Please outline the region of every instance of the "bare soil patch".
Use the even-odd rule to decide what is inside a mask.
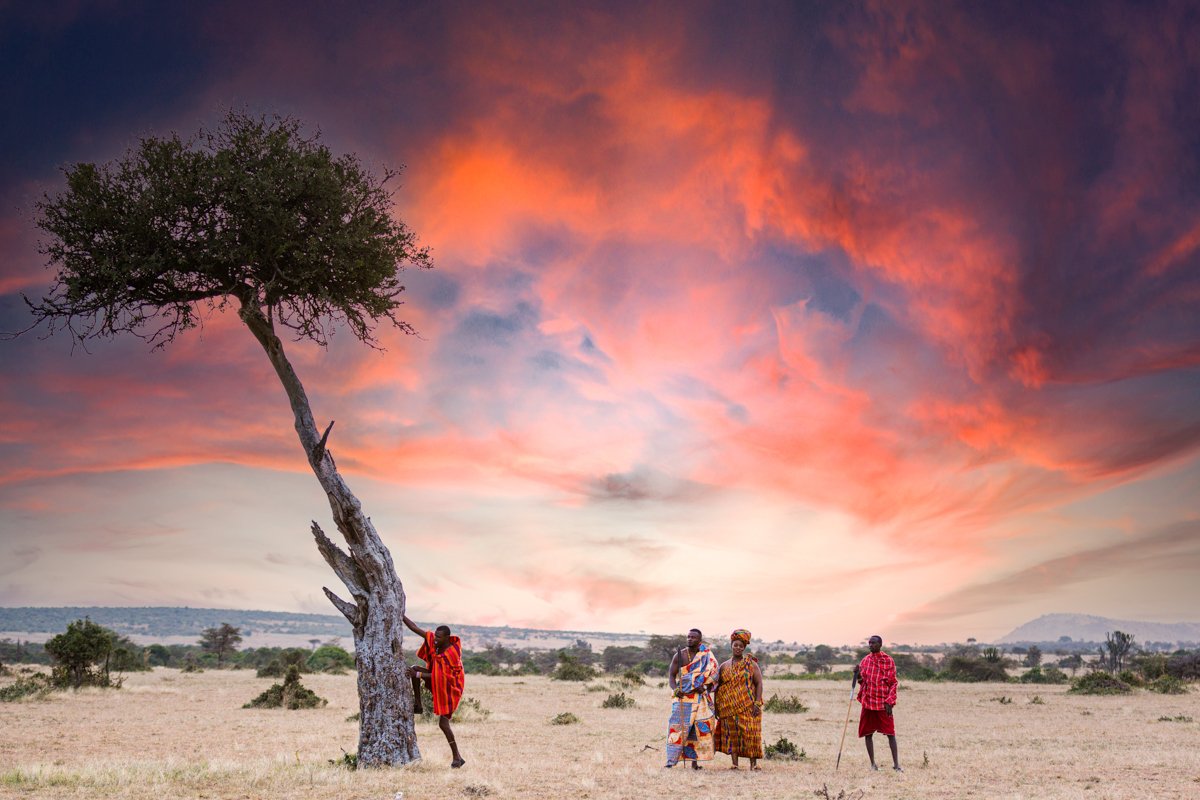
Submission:
[[[304,683],[330,702],[325,708],[295,711],[241,708],[273,682],[248,671],[208,671],[192,675],[162,668],[128,677],[122,690],[55,693],[50,700],[0,703],[0,797],[77,798],[374,798],[382,800],[487,796],[493,798],[643,798],[683,793],[706,798],[814,798],[817,790],[874,798],[1200,798],[1200,697],[1200,693],[1172,696],[1140,691],[1125,697],[1065,696],[1065,687],[1003,684],[903,684],[896,716],[903,773],[870,771],[853,716],[839,773],[833,773],[850,688],[838,682],[766,681],[766,694],[797,695],[809,709],[806,713],[765,715],[764,739],[769,745],[784,736],[806,752],[801,761],[763,761],[763,772],[730,771],[723,755],[702,771],[662,769],[670,697],[666,688],[613,685],[604,691],[538,677],[468,677],[466,693],[492,714],[469,713],[454,726],[467,766],[451,771],[449,750],[435,724],[417,724],[424,761],[403,769],[354,772],[328,763],[357,748],[357,724],[346,719],[358,710],[354,676],[305,675]],[[620,690],[637,700],[634,708],[600,708],[606,695]],[[876,753],[888,765],[886,737],[876,736]],[[578,723],[553,724],[562,713],[574,714]]]

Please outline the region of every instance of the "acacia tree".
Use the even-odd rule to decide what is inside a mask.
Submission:
[[[220,627],[204,629],[198,642],[202,650],[216,655],[218,667],[222,666],[224,654],[234,651],[243,639],[239,628],[223,622]]]
[[[353,155],[334,156],[315,133],[306,136],[302,123],[289,117],[259,116],[232,109],[212,128],[203,128],[191,138],[144,136],[124,157],[105,165],[82,163],[64,168],[67,190],[40,199],[38,225],[48,236],[39,249],[58,270],[50,292],[38,302],[25,299],[38,323],[69,333],[78,342],[130,333],[160,348],[213,313],[232,307],[265,351],[288,396],[301,446],[328,500],[346,551],[334,544],[315,521],[310,526],[319,551],[352,596],[348,602],[324,587],[324,592],[353,625],[360,706],[359,765],[402,764],[420,758],[413,725],[411,683],[406,679],[402,637],[405,596],[390,554],[339,473],[326,444],[333,424],[319,432],[303,386],[287,358],[279,332],[323,345],[336,326],[343,326],[363,342],[375,347],[374,327],[384,320],[411,334],[413,329],[394,315],[403,289],[397,275],[407,266],[431,268],[430,256],[407,227],[391,215],[392,195],[385,185],[395,172],[372,173]]]

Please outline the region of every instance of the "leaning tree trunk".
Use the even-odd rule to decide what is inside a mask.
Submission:
[[[319,551],[349,591],[354,601],[348,603],[323,586],[325,594],[353,625],[360,708],[360,734],[357,757],[359,766],[372,767],[407,763],[421,759],[415,736],[411,682],[407,680],[402,638],[405,595],[388,550],[361,509],[360,503],[343,481],[325,445],[333,422],[322,436],[318,431],[303,387],[284,352],[268,318],[254,305],[244,304],[238,313],[263,346],[287,393],[294,413],[296,430],[315,475],[328,496],[334,520],[350,551],[346,553],[329,539],[314,520],[312,529]]]

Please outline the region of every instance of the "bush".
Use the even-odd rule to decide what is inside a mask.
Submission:
[[[1147,684],[1140,675],[1130,670],[1124,670],[1115,677],[1133,688],[1142,688]]]
[[[558,725],[564,725],[575,724],[579,722],[579,720],[573,713],[567,712],[563,712],[552,718],[551,723]]]
[[[630,686],[646,686],[646,681],[642,674],[632,669],[627,669],[621,676],[621,682]]]
[[[1019,678],[1020,682],[1026,684],[1064,684],[1069,683],[1069,677],[1055,666],[1048,666],[1044,669],[1037,667],[1033,668],[1028,671]]]
[[[122,672],[129,672],[150,671],[151,668],[148,663],[144,660],[130,648],[123,646],[116,646],[110,656],[108,665],[109,671]]]
[[[474,674],[492,676],[500,674],[499,668],[493,664],[487,659],[481,655],[473,654],[463,660],[463,670],[468,674]]]
[[[560,651],[558,668],[551,674],[551,678],[556,680],[587,681],[597,677],[598,673],[594,668],[580,663],[578,656],[568,654]]]
[[[1167,657],[1160,653],[1141,653],[1132,660],[1133,666],[1146,681],[1153,681],[1166,674]]]
[[[112,633],[86,617],[69,624],[66,632],[58,635],[46,642],[45,647],[55,661],[51,679],[55,685],[78,687],[83,685],[110,686],[110,681],[107,669],[93,667],[103,661],[107,667],[107,660],[112,650]]]
[[[980,658],[968,656],[956,655],[950,657],[946,670],[939,676],[947,680],[958,682],[1006,682],[1010,680],[1007,674],[1004,661],[993,662]]]
[[[767,700],[763,707],[763,711],[773,713],[804,713],[810,709],[804,706],[800,698],[794,696],[780,697],[777,693]]]
[[[806,753],[803,749],[798,750],[796,746],[785,738],[781,737],[775,744],[767,745],[765,749],[765,758],[771,760],[799,760],[806,757]]]
[[[610,646],[605,648],[601,656],[602,663],[606,672],[615,672],[628,670],[638,665],[643,659],[643,649],[635,646]]]
[[[342,648],[337,646],[325,645],[315,650],[306,660],[306,664],[311,671],[331,671],[339,668],[343,671],[355,668],[354,656]]]
[[[295,666],[300,673],[309,673],[313,671],[308,666],[309,651],[299,648],[288,648],[280,652],[278,656],[257,670],[256,677],[284,677],[292,666]]]
[[[1157,679],[1149,683],[1147,687],[1152,691],[1164,694],[1179,695],[1188,693],[1188,688],[1182,681],[1169,675],[1162,675]]]
[[[164,667],[168,666],[171,660],[171,654],[169,650],[161,644],[152,644],[147,648],[148,654],[148,665],[153,666]]]
[[[896,668],[898,678],[915,681],[926,681],[934,679],[937,675],[936,671],[920,662],[915,655],[904,653],[897,653],[892,655]]]
[[[601,708],[607,708],[626,709],[636,706],[636,701],[631,697],[627,696],[623,693],[611,694],[601,703]]]
[[[1103,671],[1097,671],[1084,676],[1075,681],[1072,687],[1068,692],[1074,694],[1101,695],[1130,694],[1133,690],[1130,686],[1117,678]]]
[[[642,660],[635,668],[644,675],[650,675],[656,677],[661,677],[665,676],[669,667],[668,663],[651,659]]]
[[[1167,674],[1177,679],[1184,680],[1193,680],[1200,679],[1200,654],[1192,653],[1178,653],[1168,659],[1165,668]]]
[[[300,673],[298,665],[291,665],[283,683],[273,685],[253,700],[243,706],[243,708],[286,708],[292,710],[323,707],[327,704],[327,700],[318,696],[300,683]]]
[[[35,673],[27,677],[19,676],[15,683],[0,689],[0,701],[9,702],[25,699],[31,697],[38,699],[45,699],[54,688],[49,677],[40,673]]]

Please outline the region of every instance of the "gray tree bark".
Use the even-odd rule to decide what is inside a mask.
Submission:
[[[348,548],[347,553],[329,539],[314,520],[311,529],[319,551],[352,596],[353,602],[343,600],[324,586],[322,591],[353,625],[360,708],[360,733],[357,757],[359,767],[376,767],[409,763],[420,758],[414,727],[413,698],[402,646],[405,595],[388,550],[378,536],[369,518],[362,513],[361,506],[340,475],[326,445],[333,422],[321,436],[315,423],[304,388],[291,365],[270,321],[255,304],[243,304],[238,313],[266,352],[288,396],[295,419],[295,429],[317,479],[327,494],[335,523]]]

